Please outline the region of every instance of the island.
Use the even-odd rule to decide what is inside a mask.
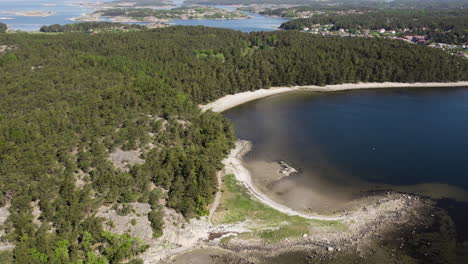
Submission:
[[[39,17],[48,17],[56,14],[54,13],[56,12],[46,11],[0,11],[0,14],[8,14],[20,16]]]
[[[163,23],[175,19],[240,19],[250,18],[249,16],[242,12],[238,11],[229,11],[220,8],[200,6],[184,6],[179,8],[167,9],[139,8],[117,8],[98,10],[91,14],[82,16],[77,18],[72,18],[73,21],[99,21],[106,17],[113,22],[127,23],[144,22]]]

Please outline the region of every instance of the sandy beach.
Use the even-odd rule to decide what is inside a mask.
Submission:
[[[341,91],[363,89],[377,89],[400,88],[418,88],[441,87],[463,87],[468,86],[468,81],[461,81],[459,82],[448,82],[444,83],[438,82],[427,82],[405,83],[392,82],[374,83],[360,83],[344,84],[320,86],[311,85],[309,86],[275,87],[267,89],[261,89],[254,91],[244,92],[231,95],[227,95],[213,102],[200,106],[202,111],[211,110],[214,112],[222,112],[242,104],[262,98],[274,95],[296,91],[336,92]]]

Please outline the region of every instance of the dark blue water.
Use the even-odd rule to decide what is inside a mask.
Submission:
[[[254,150],[249,157],[254,159],[285,160],[302,170],[303,174],[315,174],[337,184],[353,184],[357,179],[374,184],[389,184],[399,186],[421,184],[446,184],[468,190],[468,88],[453,89],[441,88],[433,89],[352,91],[335,93],[299,93],[275,96],[263,99],[240,106],[225,113],[233,122],[238,137],[254,141]]]

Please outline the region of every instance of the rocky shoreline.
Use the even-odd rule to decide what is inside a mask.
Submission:
[[[371,203],[362,204],[360,209],[352,211],[342,211],[339,219],[346,226],[346,230],[324,229],[318,229],[303,233],[301,236],[285,238],[277,243],[267,243],[260,239],[245,239],[245,237],[238,237],[236,232],[220,232],[216,233],[210,232],[208,237],[203,239],[192,248],[185,248],[184,252],[179,252],[174,256],[165,259],[160,263],[181,263],[176,259],[197,258],[201,253],[203,248],[210,247],[206,250],[223,249],[222,253],[210,255],[212,263],[274,263],[269,261],[291,254],[295,256],[300,255],[305,264],[311,261],[325,261],[351,255],[361,259],[370,258],[376,254],[382,254],[390,258],[404,249],[408,234],[415,234],[421,229],[429,229],[433,217],[434,203],[431,199],[419,197],[415,195],[387,191],[369,194],[373,198]],[[240,160],[250,150],[248,142],[238,143],[237,147],[225,161],[226,173],[236,173],[229,164],[234,159]],[[389,241],[398,241],[399,243],[396,248],[385,245]],[[254,226],[254,223],[240,223],[247,230]],[[226,242],[219,238],[233,236]],[[250,193],[254,198],[258,195]]]
[[[303,259],[303,263],[326,263],[335,259],[352,256],[358,260],[373,259],[376,255],[380,257],[393,258],[404,252],[411,242],[411,237],[430,229],[433,224],[434,216],[433,200],[427,199],[422,199],[416,196],[399,193],[388,193],[377,199],[373,204],[365,206],[361,210],[348,213],[345,222],[348,227],[346,231],[321,231],[311,234],[304,234],[300,237],[287,239],[275,244],[270,244],[257,240],[250,241],[239,238],[232,238],[228,243],[206,240],[192,250],[207,250],[211,252],[216,249],[223,249],[223,253],[215,254],[210,254],[213,263],[291,263],[289,262],[269,262],[275,259],[281,259],[285,256],[299,256]],[[163,260],[161,263],[177,263],[178,256]],[[188,250],[183,255],[190,255],[192,251]]]

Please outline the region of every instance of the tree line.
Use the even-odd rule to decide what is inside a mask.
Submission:
[[[53,33],[60,32],[79,32],[90,33],[98,31],[123,30],[146,30],[147,28],[146,26],[137,24],[128,24],[108,22],[81,22],[83,23],[66,24],[62,25],[58,24],[43,26],[40,28],[40,32],[55,32]]]

